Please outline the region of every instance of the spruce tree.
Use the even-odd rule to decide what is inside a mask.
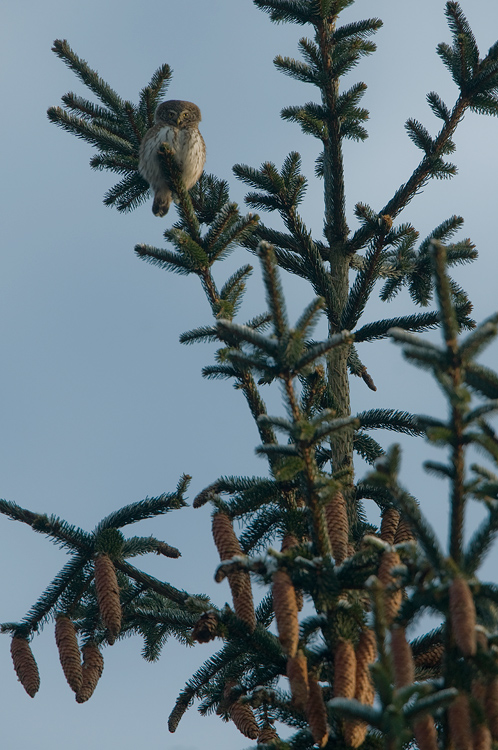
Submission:
[[[273,22],[302,25],[308,35],[299,41],[299,59],[277,56],[274,63],[281,72],[314,87],[315,101],[285,107],[281,116],[318,141],[317,175],[324,181],[324,235],[306,226],[298,210],[307,186],[299,154],[292,151],[282,164],[234,165],[234,175],[249,187],[246,206],[263,214],[243,213],[230,198],[228,182],[208,173],[186,192],[172,153],[162,147],[162,169],[179,197],[177,219],[164,231],[165,246],[136,245],[137,258],[183,276],[197,276],[213,316],[200,327],[181,334],[182,343],[210,342],[217,347],[214,360],[203,369],[204,377],[229,380],[243,395],[259,433],[257,452],[268,460],[266,477],[216,476],[193,500],[194,507],[212,504],[212,536],[220,557],[215,580],[228,583],[233,606],[219,606],[205,595],[183,590],[181,583],[158,580],[129,562],[129,558],[153,552],[175,558],[180,551],[156,537],[124,536],[126,525],[185,507],[190,476],[181,477],[174,491],[119,508],[89,533],[61,519],[1,500],[0,512],[44,534],[71,554],[67,563],[20,622],[6,623],[16,674],[30,696],[37,692],[40,679],[30,643],[42,625],[53,619],[63,672],[79,703],[90,699],[103,669],[102,649],[133,633],[143,637],[145,658],[156,659],[169,634],[188,644],[218,640],[221,646],[184,685],[168,719],[172,733],[191,704],[233,722],[243,735],[258,744],[297,748],[330,747],[400,748],[415,743],[421,750],[487,748],[498,741],[497,585],[481,581],[477,573],[498,532],[498,440],[490,419],[498,407],[498,375],[476,359],[498,334],[498,314],[476,325],[468,295],[450,275],[450,268],[477,258],[471,240],[454,238],[464,222],[460,216],[445,218],[421,240],[416,227],[399,219],[402,212],[431,179],[450,179],[457,169],[447,158],[455,150],[454,133],[467,111],[498,115],[498,42],[483,56],[458,2],[445,3],[450,42],[440,43],[437,52],[459,90],[454,102],[445,103],[435,91],[426,96],[437,127],[408,119],[406,132],[421,153],[419,164],[387,201],[381,195],[376,207],[355,203],[356,227],[347,226],[343,140],[364,141],[368,112],[360,105],[366,86],[347,77],[361,59],[376,51],[372,38],[383,22],[376,18],[342,24],[341,12],[355,0],[252,0]],[[167,64],[156,71],[135,104],[123,99],[63,41],[55,41],[54,50],[92,93],[94,100],[70,93],[47,112],[51,121],[96,148],[90,165],[121,176],[103,201],[123,212],[139,207],[148,197],[148,187],[137,171],[139,146],[172,77]],[[391,337],[404,356],[437,382],[446,404],[446,418],[376,407],[357,413],[350,400],[350,379],[359,377],[372,392],[377,387],[362,360],[362,344]],[[445,450],[445,459],[428,461],[424,468],[445,481],[449,500],[449,539],[443,545],[424,516],[424,508],[400,479],[402,460],[399,446],[371,436],[373,429],[408,434]],[[252,267],[245,263],[225,281],[218,265],[236,248],[244,248],[260,265],[268,310],[248,321],[238,318]],[[288,321],[282,276],[291,273],[310,283],[309,301],[295,322]],[[414,305],[402,316],[371,320],[367,304],[374,291],[387,303],[405,286]],[[477,500],[487,509],[487,517],[468,541],[464,540],[466,514]],[[440,625],[413,638],[413,622],[423,612],[437,613]],[[281,390],[282,415],[269,414],[263,397],[268,387]],[[365,501],[381,509],[379,528],[367,520]],[[355,475],[355,453],[371,466],[365,477]],[[312,332],[326,320],[327,335],[316,341]],[[484,456],[485,464],[471,463],[475,448]],[[270,226],[270,213],[279,217],[284,229]],[[439,343],[423,333],[438,328]]]

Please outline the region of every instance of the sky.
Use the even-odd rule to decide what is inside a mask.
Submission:
[[[141,4],[123,0],[23,0],[4,0],[0,45],[5,134],[0,142],[2,170],[1,345],[3,356],[1,375],[0,496],[35,511],[58,515],[90,531],[103,516],[123,505],[173,490],[183,471],[193,476],[189,499],[222,474],[265,475],[265,463],[253,453],[259,438],[241,395],[227,382],[203,381],[200,369],[214,360],[211,346],[183,347],[177,339],[182,332],[211,322],[208,306],[196,279],[169,274],[137,259],[132,249],[137,242],[163,246],[162,232],[176,219],[174,209],[161,221],[152,215],[150,202],[126,216],[104,206],[101,198],[115,180],[88,167],[92,148],[49,123],[45,113],[69,90],[87,96],[84,87],[50,50],[54,39],[63,38],[124,97],[133,100],[161,63],[168,62],[175,72],[167,97],[194,101],[202,111],[201,131],[207,144],[206,170],[230,181],[231,198],[243,206],[245,187],[232,176],[232,164],[243,163],[256,167],[268,159],[280,166],[290,150],[300,151],[310,187],[301,209],[304,219],[319,239],[322,231],[322,185],[312,174],[318,143],[278,117],[283,106],[305,103],[317,95],[311,88],[278,74],[271,62],[276,54],[296,56],[296,41],[310,29],[274,24],[248,0],[145,0]],[[200,750],[208,741],[223,750],[250,744],[235,728],[190,710],[173,736],[167,732],[167,717],[186,679],[211,653],[209,645],[186,649],[171,640],[153,666],[142,660],[140,639],[128,639],[104,650],[105,671],[93,698],[78,706],[60,668],[51,623],[32,644],[41,674],[41,690],[32,701],[18,683],[10,660],[8,635],[0,641],[0,704],[3,708],[1,742],[5,750],[102,747],[163,747],[169,750]],[[440,0],[359,0],[343,14],[343,23],[378,15],[386,24],[376,36],[378,51],[349,74],[348,86],[362,79],[369,85],[363,103],[371,112],[366,143],[345,145],[348,218],[354,228],[353,205],[360,200],[379,210],[416,167],[420,154],[404,132],[406,118],[416,117],[434,133],[438,125],[424,98],[433,89],[451,106],[457,90],[434,51],[439,41],[450,41]],[[443,220],[456,213],[467,220],[460,238],[470,236],[479,249],[479,261],[455,274],[475,302],[474,316],[479,321],[495,311],[497,266],[495,233],[498,120],[468,114],[456,134],[458,177],[432,183],[410,205],[400,219],[412,222],[424,237]],[[220,606],[229,598],[226,586],[212,581],[218,558],[210,535],[209,509],[186,508],[130,529],[129,533],[152,534],[181,549],[180,560],[141,558],[144,570],[191,592],[207,591]],[[1,621],[19,621],[67,559],[64,553],[27,527],[0,516]],[[427,375],[408,366],[391,342],[363,348],[363,358],[379,389],[374,395],[361,383],[353,383],[353,409],[391,407],[444,416],[442,402]],[[445,543],[447,486],[420,473],[420,462],[435,455],[421,441],[403,438],[403,483],[419,496],[423,508]],[[463,4],[483,55],[498,36],[498,7],[495,0],[475,0]],[[290,317],[296,319],[313,294],[301,281],[285,279]],[[413,311],[407,294],[389,307],[372,300],[363,322]],[[256,269],[243,311],[247,319],[266,308]],[[238,267],[255,260],[240,249],[216,271],[219,285]],[[484,566],[483,577],[491,578],[498,559],[495,552]],[[277,393],[267,395],[271,413],[279,413]],[[480,508],[471,508],[469,529],[478,522]],[[482,361],[498,365],[495,346]],[[397,439],[390,434],[381,440],[385,447]]]

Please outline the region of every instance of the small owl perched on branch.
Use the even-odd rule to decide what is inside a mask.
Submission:
[[[177,202],[177,196],[168,183],[161,167],[159,149],[162,143],[167,143],[173,151],[175,158],[181,169],[182,176],[186,189],[190,189],[198,180],[202,173],[206,156],[205,143],[197,127],[201,119],[200,109],[193,103],[180,100],[170,100],[160,104],[155,113],[155,125],[146,132],[140,146],[139,155],[139,173],[149,184],[154,193],[154,199],[152,209],[154,215],[161,217],[167,214],[172,200]]]

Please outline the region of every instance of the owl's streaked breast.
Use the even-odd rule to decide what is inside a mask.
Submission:
[[[168,125],[158,124],[149,130],[142,142],[139,153],[139,172],[155,191],[166,184],[160,164],[159,149],[162,143],[168,143],[174,152],[175,158],[181,168],[183,180],[187,189],[191,188],[197,181],[202,173],[206,154],[204,141],[201,134],[197,128],[187,128],[179,129]]]
[[[186,188],[189,189],[197,182],[201,175],[204,167],[206,153],[205,144],[201,134],[197,128],[186,128],[178,131],[178,146],[177,157],[182,166],[182,175]]]

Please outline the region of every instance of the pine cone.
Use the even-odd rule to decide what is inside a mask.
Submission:
[[[212,532],[214,541],[219,553],[220,559],[222,561],[231,559],[235,556],[243,554],[238,540],[233,529],[232,520],[224,513],[218,512],[213,515],[212,522]]]
[[[458,577],[452,580],[449,590],[449,605],[452,631],[457,645],[464,656],[473,656],[476,652],[476,615],[474,601],[468,583],[462,578]]]
[[[378,578],[385,587],[394,587],[397,582],[396,578],[392,575],[391,570],[401,564],[400,556],[393,548],[392,550],[387,550],[382,553],[378,574]],[[388,625],[393,621],[397,614],[401,605],[402,599],[402,590],[398,588],[394,590],[386,591],[384,598],[385,617]]]
[[[224,513],[218,512],[213,515],[212,522],[212,533],[221,561],[229,560],[236,556],[242,556],[243,553],[238,540],[233,529],[232,520]],[[245,571],[241,570],[236,570],[228,574],[228,578],[233,598],[238,597],[245,588],[247,588]]]
[[[377,655],[377,650],[376,637],[374,631],[370,629],[366,629],[361,632],[358,644],[355,651],[356,657],[356,672],[355,699],[366,705],[373,705],[374,688],[369,667],[375,662]]]
[[[472,736],[470,714],[469,701],[467,695],[461,692],[449,707],[447,712],[450,734],[455,750],[472,750]]]
[[[112,644],[119,633],[121,628],[121,619],[122,615],[121,608],[118,582],[114,566],[109,556],[105,553],[97,556],[94,563],[95,577],[95,583],[98,605],[103,625],[107,628],[109,634],[108,643]]]
[[[206,643],[212,640],[217,636],[218,622],[218,618],[214,612],[205,612],[200,617],[195,624],[192,633],[192,639],[201,643]]]
[[[281,545],[281,552],[284,553],[293,547],[297,546],[299,543],[297,539],[294,534],[290,533],[286,533],[283,538]]]
[[[81,686],[76,695],[76,702],[81,703],[86,702],[92,695],[102,674],[104,665],[103,657],[99,649],[95,644],[90,643],[83,646],[82,651],[83,662],[82,665],[82,681]]]
[[[309,690],[306,711],[309,727],[315,743],[322,749],[327,744],[328,738],[327,714],[325,705],[323,699],[322,690],[319,684],[314,677],[309,676]]]
[[[290,533],[286,533],[282,541],[281,548],[281,552],[283,553],[299,544],[298,539],[294,535]],[[304,602],[303,592],[299,589],[295,589],[296,600],[297,606],[299,612],[302,610]]]
[[[229,711],[230,717],[241,733],[250,739],[255,740],[259,734],[259,728],[253,713],[249,705],[241,703],[237,701],[230,707]]]
[[[486,717],[493,739],[498,740],[498,677],[494,677],[487,686],[485,702],[484,705]]]
[[[276,731],[272,724],[266,723],[260,731],[257,740],[258,745],[265,744],[273,744],[274,742],[280,740]]]
[[[437,733],[433,717],[430,715],[424,715],[416,720],[413,726],[414,736],[419,750],[438,750]]]
[[[355,692],[354,698],[364,705],[373,705],[375,696],[375,691],[372,680],[369,667],[375,661],[377,654],[377,648],[376,637],[374,631],[370,629],[366,629],[361,632],[358,644],[355,651],[356,659]],[[359,720],[345,720],[343,732],[346,744],[355,749],[364,743],[368,729],[367,723]]]
[[[299,633],[297,602],[294,587],[288,573],[284,569],[279,569],[273,575],[273,584],[272,588],[273,602],[279,636],[279,639],[286,654],[291,657],[295,656],[297,649]]]
[[[369,676],[369,681],[371,683],[369,665],[374,663],[377,657],[377,644],[375,632],[371,629],[367,628],[361,631],[356,651],[357,675],[365,673]]]
[[[80,690],[82,683],[82,677],[81,656],[73,623],[67,616],[59,615],[56,620],[55,629],[55,636],[62,668],[67,681],[72,690],[76,693]]]
[[[361,721],[347,720],[344,723],[343,735],[347,745],[353,748],[357,748],[362,745],[366,737],[368,729],[368,725],[364,722]]]
[[[354,698],[356,685],[356,658],[354,649],[350,640],[342,640],[337,643],[334,658],[334,697]]]
[[[398,689],[412,684],[415,679],[415,667],[411,648],[406,639],[405,629],[401,627],[395,627],[391,629],[391,651],[394,669],[395,685]]]
[[[394,539],[394,544],[400,544],[405,542],[414,541],[414,535],[411,527],[409,523],[405,518],[401,518],[397,527]]]
[[[292,697],[292,705],[298,710],[305,711],[307,705],[309,688],[308,687],[308,681],[307,660],[300,648],[294,657],[289,657],[287,661],[287,675],[290,685]]]
[[[252,740],[257,739],[260,732],[259,728],[251,708],[247,703],[243,703],[238,699],[231,703],[228,709],[228,713],[231,719],[242,734]],[[230,692],[235,683],[231,682],[226,684],[224,692],[224,696],[225,700],[230,700]]]
[[[437,643],[430,646],[425,652],[415,655],[414,658],[415,666],[419,669],[429,667],[440,666],[444,653],[444,645],[441,643]]]
[[[256,618],[254,608],[250,576],[248,571],[237,571],[237,587],[238,593],[235,595],[232,583],[232,573],[228,577],[231,588],[235,613],[241,620],[245,622],[251,633],[256,629]]]
[[[383,511],[380,533],[380,538],[389,544],[393,544],[400,517],[399,512],[393,508],[389,507]]]
[[[340,491],[337,491],[325,507],[325,514],[328,532],[332,548],[332,553],[336,564],[341,564],[348,556],[348,546],[349,526],[346,505],[343,495]]]
[[[34,657],[28,642],[26,639],[19,636],[13,636],[11,643],[11,654],[15,670],[18,678],[28,695],[33,698],[39,689],[40,683],[39,671]]]
[[[491,733],[488,727],[484,724],[480,724],[474,728],[474,730],[472,734],[473,750],[491,750],[492,746],[492,740]]]

